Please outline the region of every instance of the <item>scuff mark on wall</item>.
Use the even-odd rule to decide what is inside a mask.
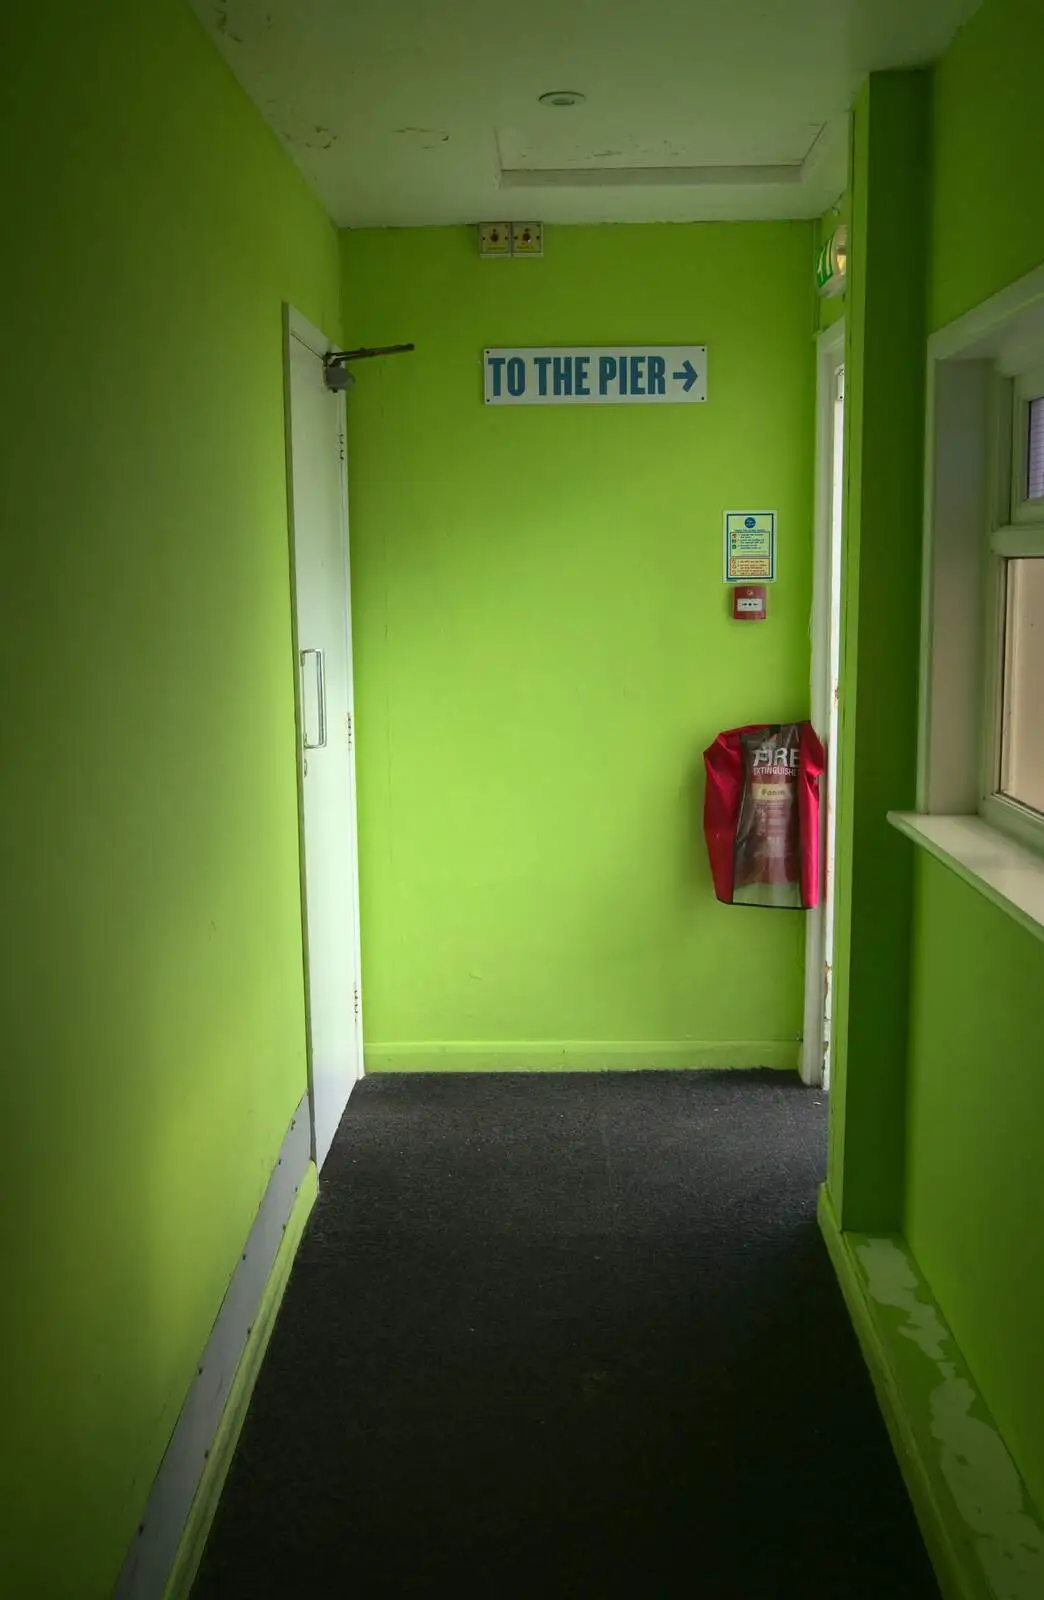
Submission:
[[[222,39],[243,45],[250,34],[263,34],[271,29],[273,20],[271,12],[263,10],[256,0],[214,0],[206,9],[209,14],[214,32]]]
[[[896,1330],[916,1347],[933,1369],[926,1377],[929,1431],[938,1446],[938,1466],[996,1600],[1039,1600],[1044,1591],[1044,1532],[1028,1504],[1022,1480],[1001,1435],[989,1419],[971,1414],[975,1408],[984,1409],[972,1383],[963,1375],[961,1359],[950,1332],[933,1301],[920,1295],[920,1282],[905,1251],[892,1239],[872,1238],[856,1247],[856,1254],[865,1274],[868,1294],[877,1305],[898,1311],[903,1317]]]
[[[214,7],[214,18],[216,30],[221,36],[239,44],[243,43],[243,37],[238,33],[233,31],[230,25],[228,6],[224,5]]]
[[[340,136],[328,129],[321,127],[316,127],[303,133],[281,123],[280,132],[287,143],[296,147],[310,151],[331,149],[339,140]]]
[[[325,125],[315,124],[299,114],[294,106],[283,104],[275,100],[265,100],[266,115],[286,144],[299,150],[314,151],[329,151],[341,141],[341,134]]]
[[[397,134],[411,138],[423,148],[431,149],[450,141],[450,133],[444,130],[410,126],[404,126],[394,130]]]

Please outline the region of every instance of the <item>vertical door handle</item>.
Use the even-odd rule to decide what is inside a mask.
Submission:
[[[305,750],[325,747],[327,743],[327,727],[325,685],[324,654],[320,648],[300,650],[302,677],[302,704],[303,746]],[[314,657],[315,675],[315,686],[318,722],[317,738],[312,742],[308,736],[304,693],[305,682],[304,675],[308,657]]]

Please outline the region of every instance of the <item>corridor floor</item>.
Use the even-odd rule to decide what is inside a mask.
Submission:
[[[775,1072],[373,1077],[357,1087],[329,1158],[194,1590],[195,1600],[429,1595],[650,1600],[932,1600],[938,1594],[814,1217],[826,1146],[824,1097]]]

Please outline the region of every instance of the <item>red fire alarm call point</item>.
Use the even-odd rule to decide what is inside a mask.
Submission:
[[[735,585],[731,591],[731,615],[734,620],[753,621],[765,619],[767,614],[767,590],[765,584],[753,584],[749,585]]]

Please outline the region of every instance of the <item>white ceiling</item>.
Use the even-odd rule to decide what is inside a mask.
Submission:
[[[870,69],[926,63],[937,56],[980,0],[514,0],[192,0],[238,77],[340,226],[427,225],[532,217],[551,222],[682,220],[819,216],[845,185],[845,113],[860,81]],[[583,105],[562,110],[537,103],[541,92],[578,89],[587,97]]]

